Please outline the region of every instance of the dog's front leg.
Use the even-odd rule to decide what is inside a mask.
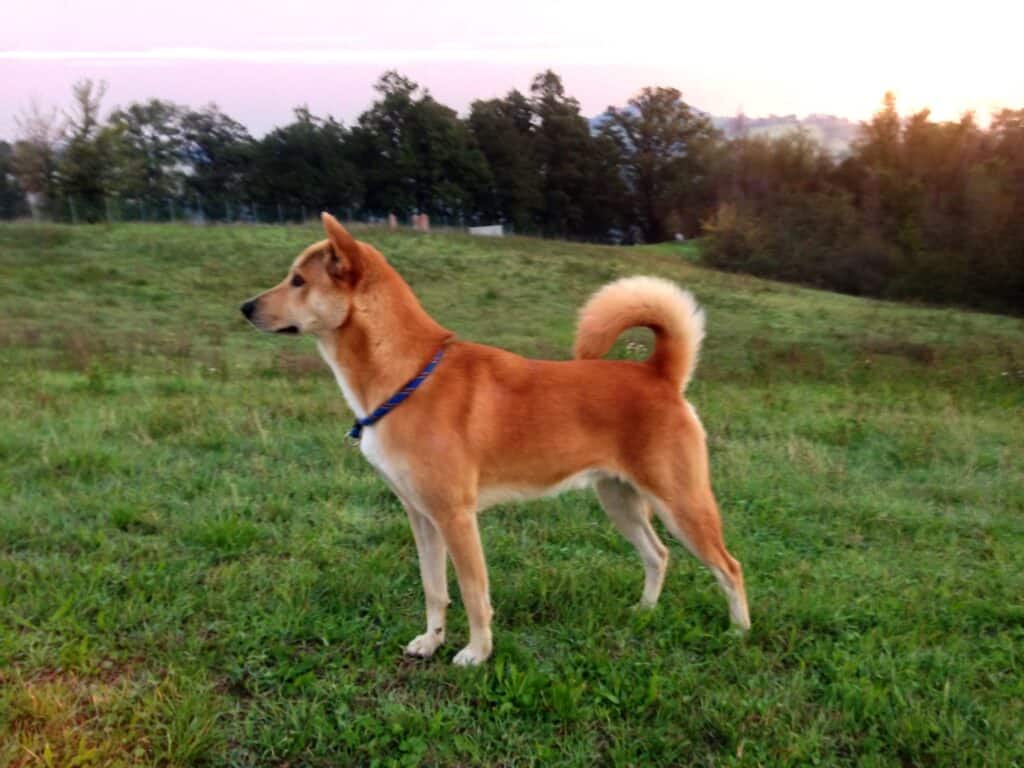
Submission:
[[[428,659],[445,640],[445,618],[449,600],[447,580],[447,555],[444,539],[432,520],[403,501],[415,539],[426,606],[427,631],[412,640],[405,649],[407,655]]]
[[[460,666],[471,666],[480,664],[490,656],[492,649],[491,621],[492,617],[487,571],[474,508],[469,508],[435,518],[443,536],[457,573],[462,597],[467,613],[470,629],[470,643],[455,656],[453,663]]]

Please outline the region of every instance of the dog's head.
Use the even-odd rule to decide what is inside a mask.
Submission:
[[[345,322],[352,304],[352,297],[358,283],[363,265],[362,247],[332,215],[323,212],[322,220],[328,239],[313,244],[300,254],[283,280],[276,286],[242,304],[241,312],[258,329],[269,332],[284,333],[320,333],[338,328]]]

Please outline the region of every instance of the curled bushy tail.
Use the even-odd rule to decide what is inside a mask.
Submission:
[[[684,391],[696,365],[700,346],[704,333],[704,314],[691,293],[683,290],[670,281],[653,277],[637,276],[618,280],[605,286],[595,293],[581,309],[573,355],[578,359],[598,358],[606,354],[619,335],[628,328],[638,326],[649,327],[655,334],[655,350],[647,361],[680,389]]]

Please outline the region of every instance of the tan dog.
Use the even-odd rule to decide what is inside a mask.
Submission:
[[[445,353],[434,371],[394,411],[362,432],[361,450],[397,495],[407,512],[416,541],[426,604],[427,631],[408,643],[407,654],[429,658],[444,641],[448,598],[446,554],[452,557],[469,620],[471,642],[453,658],[456,665],[478,665],[492,654],[491,609],[486,566],[477,523],[477,512],[496,503],[556,493],[569,488],[593,485],[607,514],[644,560],[645,580],[641,603],[652,607],[660,596],[669,554],[651,526],[651,508],[674,536],[711,570],[727,596],[733,625],[747,630],[749,618],[741,566],[726,550],[710,481],[704,431],[695,411],[681,396],[694,368],[703,334],[703,316],[692,296],[667,281],[646,277],[627,278],[607,285],[591,298],[581,312],[573,362],[532,361],[498,348],[460,341],[426,314],[406,283],[375,248],[354,238],[326,212],[322,217],[328,238],[305,249],[281,284],[242,305],[242,312],[260,330],[312,334],[352,410],[360,419],[377,408],[425,368],[440,349]],[[655,351],[645,363],[601,360],[621,332],[632,326],[649,326],[657,337]]]

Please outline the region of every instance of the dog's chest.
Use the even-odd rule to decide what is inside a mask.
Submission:
[[[368,428],[363,431],[359,444],[361,452],[370,464],[379,472],[389,478],[394,472],[392,460],[383,449],[374,429]]]
[[[414,503],[416,497],[406,478],[405,465],[385,450],[378,436],[378,427],[364,428],[359,444],[361,452],[367,460],[401,498]],[[365,417],[366,413],[353,391],[342,367],[338,362],[335,348],[332,339],[318,339],[318,347],[321,354],[330,367],[350,409],[359,418]]]
[[[375,428],[368,428],[363,431],[360,441],[360,449],[366,459],[400,497],[409,501],[415,501],[415,492],[407,481],[404,463],[396,456],[385,450]]]

